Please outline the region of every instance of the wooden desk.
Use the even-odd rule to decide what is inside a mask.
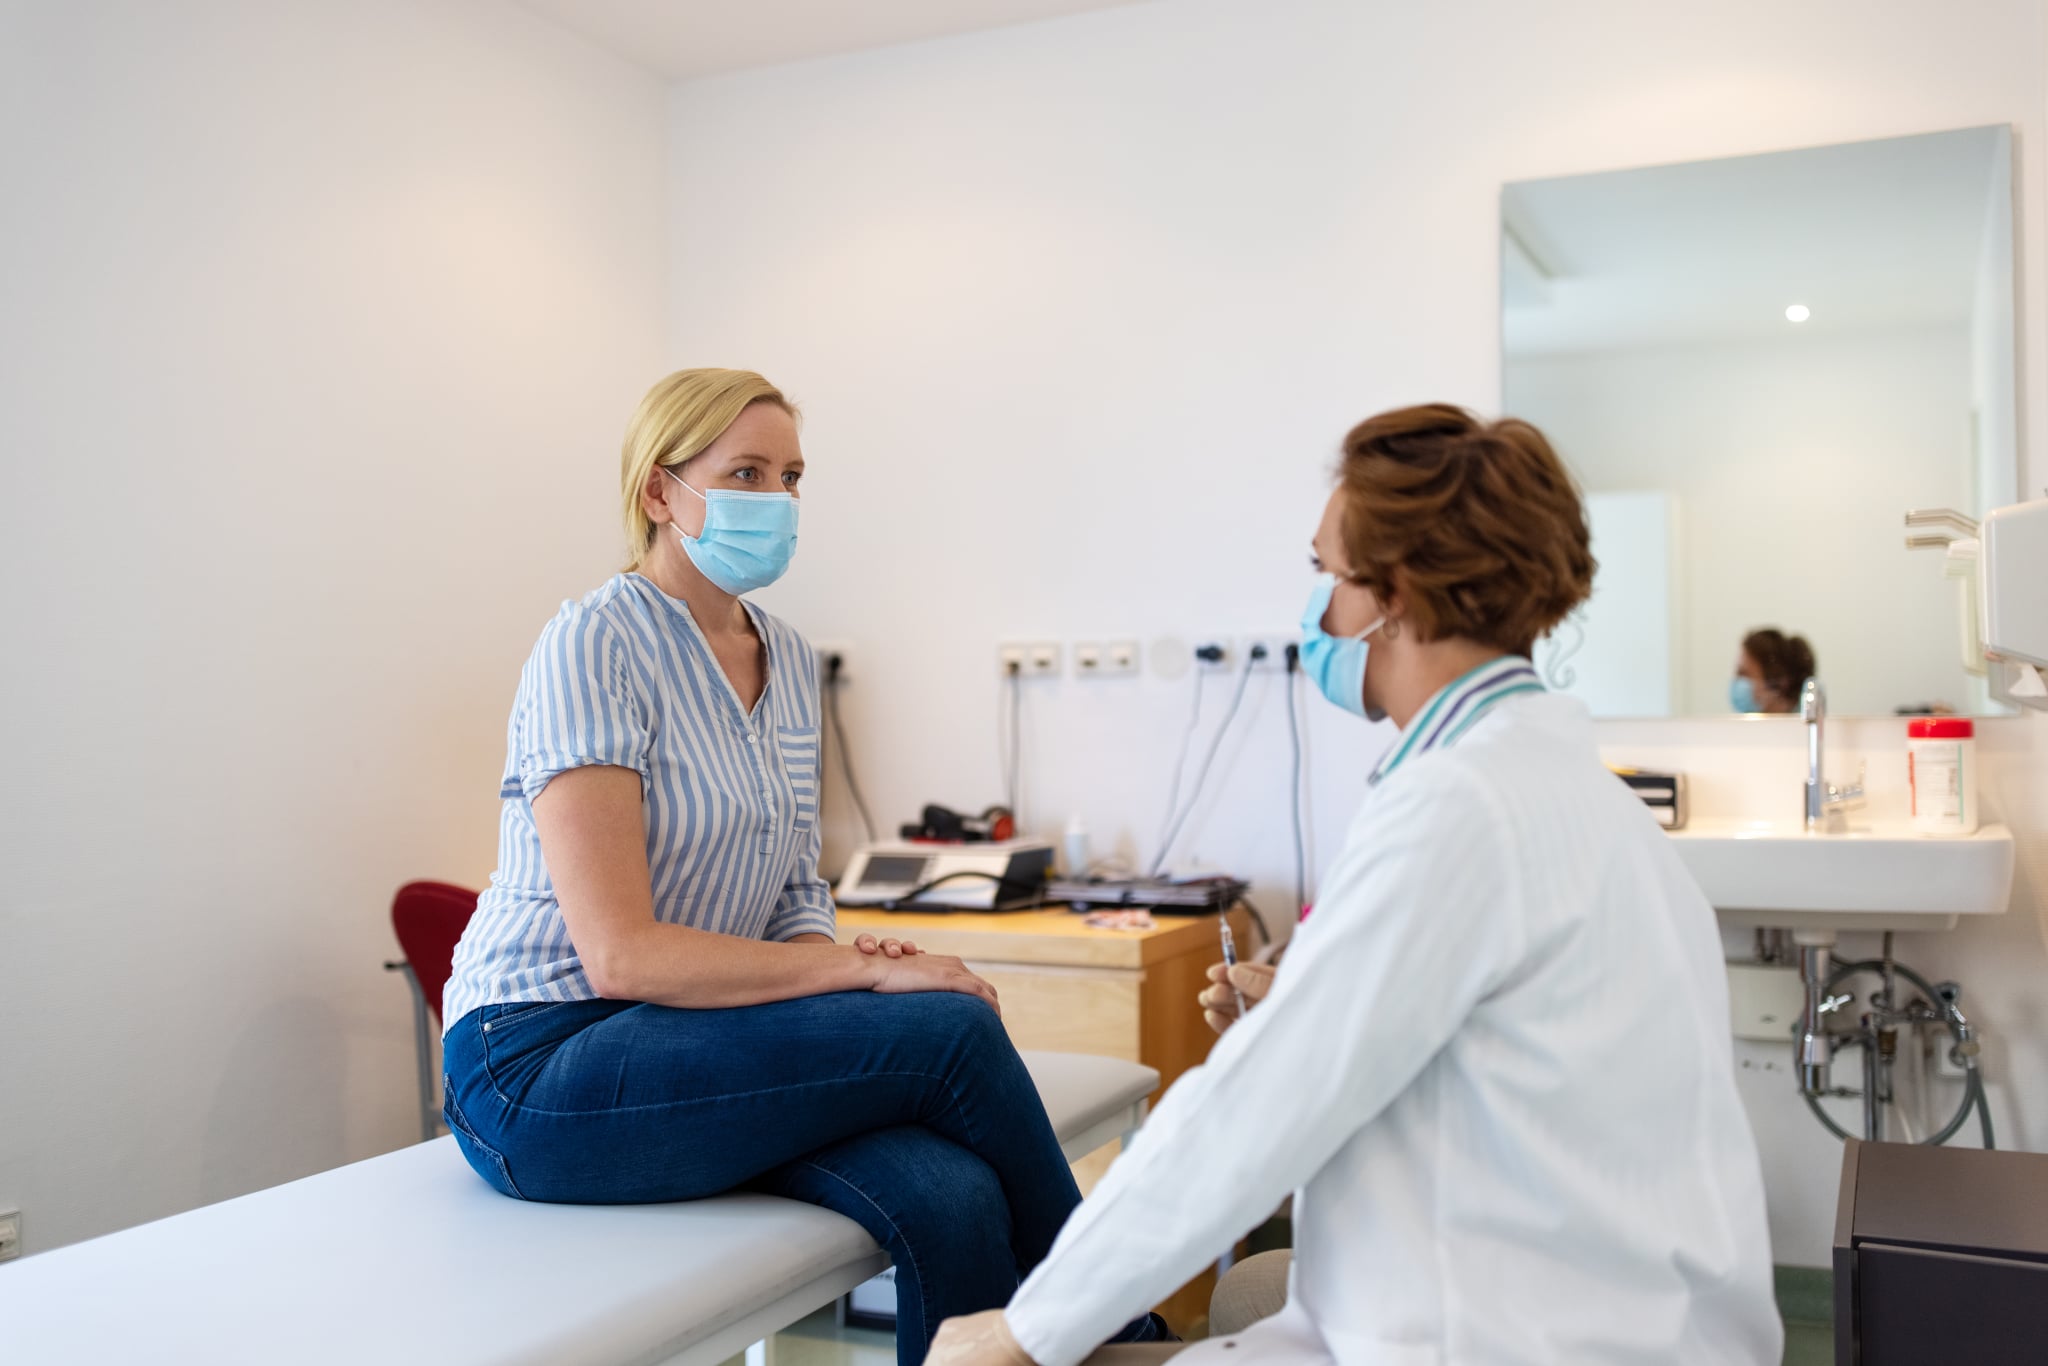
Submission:
[[[1143,1063],[1161,1072],[1162,1088],[1205,1059],[1214,1039],[1196,1002],[1208,967],[1222,958],[1216,916],[1157,916],[1158,927],[1144,932],[1088,929],[1081,914],[1052,909],[1003,913],[887,912],[849,907],[838,910],[838,935],[844,943],[863,933],[913,940],[924,951],[958,956],[996,987],[1002,1001],[1005,1024],[1017,1047],[1111,1056]],[[1229,912],[1234,935],[1247,956],[1254,944],[1249,911],[1241,906]]]

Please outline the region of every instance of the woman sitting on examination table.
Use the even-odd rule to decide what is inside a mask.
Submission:
[[[1456,407],[1432,406],[1387,413],[1352,430],[1313,546],[1320,576],[1303,618],[1303,667],[1345,712],[1398,725],[1308,917],[1272,977],[1244,967],[1231,977],[1253,1002],[1240,1021],[1224,987],[1203,994],[1224,1033],[1205,1065],[1182,1076],[1006,1308],[944,1325],[933,1363],[1075,1366],[1114,1325],[1181,1285],[1294,1193],[1295,1257],[1286,1307],[1232,1337],[1186,1347],[1182,1360],[1419,1366],[1423,1363],[1777,1363],[1780,1345],[1759,1161],[1733,1079],[1721,946],[1713,912],[1640,801],[1604,767],[1585,707],[1545,689],[1528,661],[1534,644],[1588,596],[1594,568],[1580,494],[1542,434],[1523,422],[1483,423]],[[1174,1349],[1126,1347],[1103,1360],[1153,1361]]]
[[[493,1188],[516,1199],[593,1204],[675,1201],[744,1188],[786,1195],[847,1214],[887,1247],[897,1268],[899,1361],[916,1366],[942,1318],[1006,1303],[1081,1198],[1033,1084],[999,1021],[995,990],[959,962],[889,941],[836,945],[833,901],[818,874],[819,713],[814,652],[791,627],[744,599],[781,576],[794,554],[802,459],[794,407],[759,374],[687,369],[661,380],[643,400],[624,441],[623,498],[630,567],[555,615],[526,663],[510,719],[497,870],[459,944],[445,998],[446,1121],[470,1164]],[[1147,1316],[1125,1330],[1131,1340],[1157,1339],[1163,1326]]]

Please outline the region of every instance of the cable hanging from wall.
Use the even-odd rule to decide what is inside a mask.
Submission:
[[[825,659],[824,684],[825,720],[839,757],[849,796],[858,813],[867,843],[876,841],[876,830],[858,783],[840,710],[840,693],[844,684],[844,659],[839,653],[831,653]],[[819,766],[819,807],[823,810],[825,777],[830,755],[821,752]]]
[[[1291,643],[1286,646],[1284,678],[1289,739],[1290,777],[1289,785],[1295,896],[1295,913],[1298,917],[1308,907],[1307,869],[1309,860],[1304,817],[1304,759],[1299,697],[1302,680],[1298,644]]]
[[[1148,875],[1155,878],[1161,875],[1173,847],[1200,800],[1216,757],[1238,714],[1256,664],[1264,657],[1263,649],[1256,648],[1249,652],[1225,713],[1212,736],[1187,798],[1176,815],[1169,805],[1169,821]],[[1200,687],[1202,672],[1198,669],[1196,676],[1196,709],[1191,717],[1190,727],[1183,741],[1183,761],[1188,741],[1199,726]],[[1174,795],[1179,791],[1179,768],[1177,764]]]

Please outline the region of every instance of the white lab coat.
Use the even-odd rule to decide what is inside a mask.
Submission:
[[[1179,1362],[1327,1361],[1347,1366],[1436,1366],[1440,1363],[1777,1363],[1781,1347],[1758,1155],[1733,1080],[1726,987],[1714,914],[1646,809],[1602,764],[1584,707],[1557,695],[1503,699],[1454,745],[1414,755],[1368,794],[1266,1001],[1171,1088],[1132,1148],[1116,1162],[1007,1310],[1012,1333],[1041,1366],[1072,1366],[1133,1315],[1170,1294],[1295,1192],[1295,1258],[1288,1310],[1230,1340],[1195,1345]]]

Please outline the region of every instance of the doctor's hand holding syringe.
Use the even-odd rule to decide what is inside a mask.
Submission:
[[[1219,962],[1209,968],[1207,974],[1210,985],[1199,996],[1205,1020],[1220,1035],[1240,1018],[1241,1012],[1257,1006],[1270,992],[1276,971],[1273,965],[1240,962],[1232,964]]]

